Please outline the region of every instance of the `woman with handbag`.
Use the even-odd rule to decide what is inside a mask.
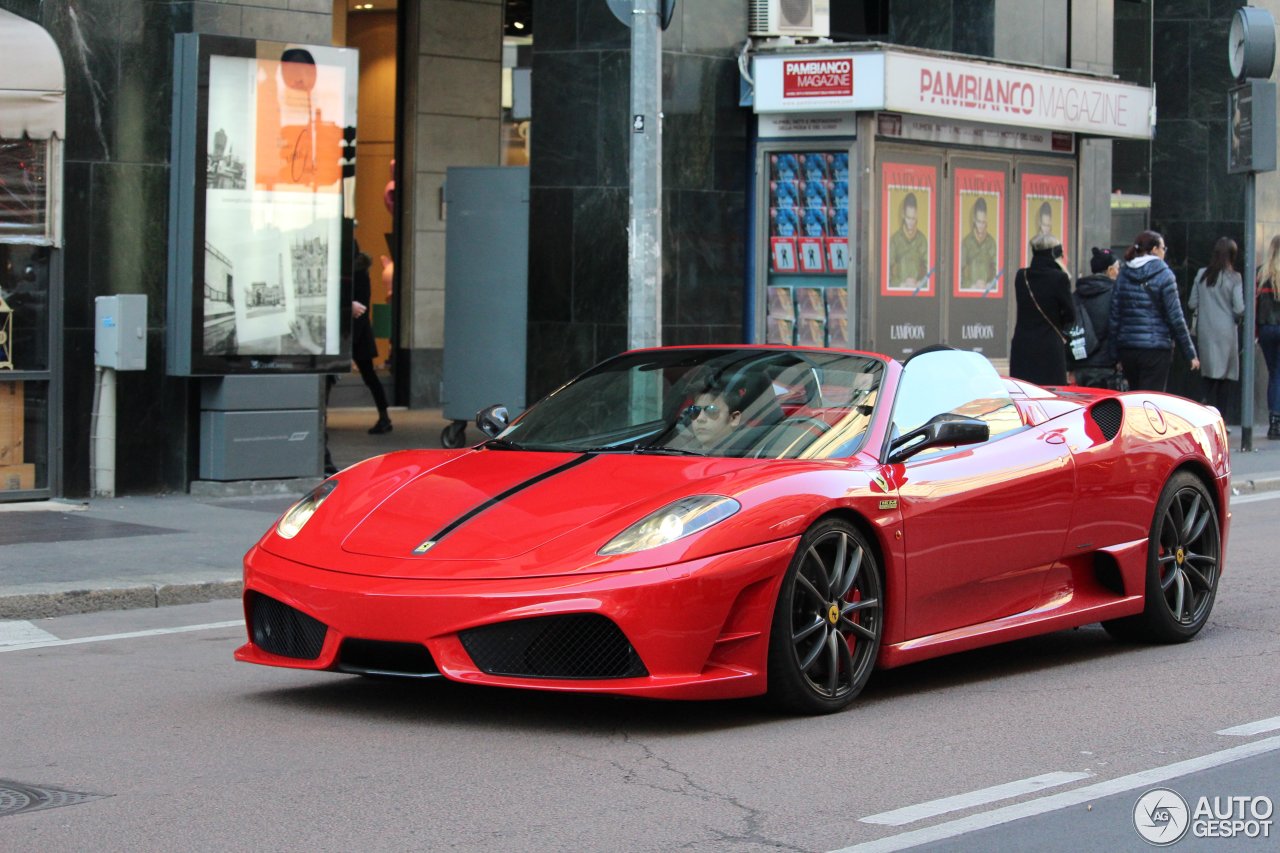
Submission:
[[[1066,330],[1076,325],[1076,314],[1072,303],[1070,275],[1062,268],[1063,249],[1058,238],[1050,234],[1037,234],[1031,241],[1032,257],[1029,266],[1018,271],[1014,284],[1016,307],[1015,327],[1010,348],[1010,376],[1040,385],[1063,385],[1067,383],[1066,350],[1069,340]]]
[[[1109,319],[1109,355],[1122,368],[1131,390],[1165,391],[1175,340],[1188,359],[1193,371],[1200,369],[1200,362],[1181,307],[1175,275],[1164,260],[1167,249],[1164,239],[1158,232],[1148,230],[1140,233],[1128,249],[1114,288]]]
[[[1239,326],[1244,314],[1243,279],[1235,267],[1238,250],[1237,244],[1227,236],[1216,241],[1208,267],[1199,270],[1194,280],[1188,303],[1193,316],[1192,326],[1196,344],[1202,357],[1201,368],[1208,403],[1225,415],[1230,400],[1231,386],[1239,377]]]

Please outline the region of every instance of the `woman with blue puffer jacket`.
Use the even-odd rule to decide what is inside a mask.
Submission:
[[[1192,370],[1199,370],[1200,362],[1181,307],[1175,275],[1165,262],[1166,244],[1160,233],[1148,230],[1140,233],[1128,249],[1114,288],[1109,317],[1109,352],[1122,370],[1131,390],[1165,391],[1175,341],[1189,361]]]

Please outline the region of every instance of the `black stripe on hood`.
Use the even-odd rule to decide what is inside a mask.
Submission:
[[[515,494],[536,484],[576,466],[592,458],[592,454],[584,454],[515,485],[474,507],[448,524],[436,533],[414,548],[412,553],[416,555],[424,554],[444,537],[474,517]]]

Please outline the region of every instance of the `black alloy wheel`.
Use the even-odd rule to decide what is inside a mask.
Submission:
[[[801,539],[781,586],[772,623],[768,667],[769,697],[789,711],[812,714],[829,713],[846,708],[863,689],[875,664],[881,641],[884,611],[881,574],[873,551],[860,530],[842,519],[828,519],[813,526]]]
[[[1144,613],[1103,623],[1105,629],[1119,639],[1169,643],[1186,641],[1195,636],[1207,622],[1216,596],[1221,566],[1222,542],[1216,507],[1205,485],[1191,473],[1179,472],[1166,483],[1156,508],[1149,539]]]

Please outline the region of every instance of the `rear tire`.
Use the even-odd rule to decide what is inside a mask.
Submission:
[[[788,711],[807,714],[822,714],[843,710],[859,695],[873,670],[881,642],[884,611],[881,574],[873,551],[863,534],[845,520],[829,519],[812,526],[800,540],[779,592],[771,627],[768,663],[768,692],[771,700]]]
[[[1206,487],[1198,478],[1188,472],[1178,472],[1166,484],[1157,504],[1149,536],[1144,612],[1135,616],[1103,622],[1104,629],[1118,640],[1161,643],[1185,642],[1195,636],[1207,622],[1215,599],[1221,567],[1222,542],[1216,507]]]

